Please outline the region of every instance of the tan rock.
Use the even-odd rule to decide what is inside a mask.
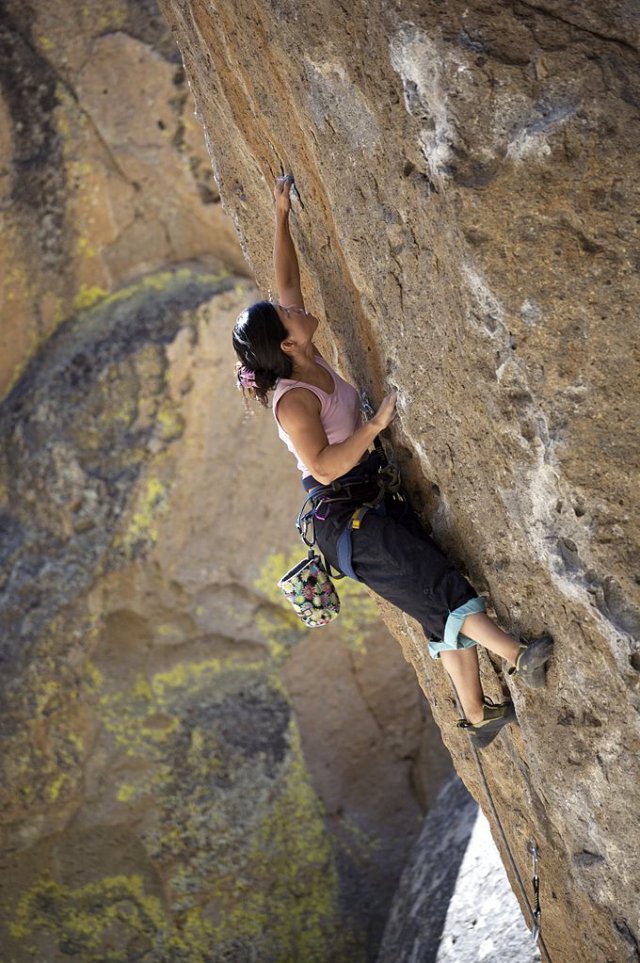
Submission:
[[[0,305],[3,321],[0,331],[0,397],[4,396],[44,339],[68,316],[145,273],[172,263],[196,260],[214,269],[225,265],[239,274],[248,274],[231,222],[223,213],[200,128],[193,116],[194,106],[169,33],[154,6],[111,0],[107,3],[59,2],[36,3],[28,7],[10,0],[3,23],[7,52],[0,106]]]
[[[510,683],[520,722],[483,754],[484,770],[520,876],[526,878],[529,862],[525,842],[534,835],[543,855],[544,938],[550,959],[571,963],[631,960],[638,954],[638,833],[627,817],[639,786],[637,724],[640,610],[635,569],[638,549],[637,432],[640,416],[630,341],[638,292],[638,235],[633,213],[637,187],[638,117],[637,17],[630,4],[563,3],[497,6],[482,3],[366,4],[225,4],[213,9],[201,0],[161,0],[182,51],[209,138],[220,190],[262,288],[270,283],[270,184],[283,167],[294,172],[303,206],[294,201],[293,225],[308,303],[327,320],[324,344],[345,372],[380,396],[389,383],[399,386],[399,414],[391,433],[415,497],[453,557],[464,560],[477,587],[488,592],[503,623],[531,636],[548,627],[557,643],[546,690],[536,694]],[[462,777],[482,802],[481,782],[464,733],[450,728],[456,712],[442,671],[425,658],[423,637],[389,612],[388,620],[418,674]],[[491,695],[508,687],[499,667],[485,658],[482,670]],[[504,859],[508,853],[488,810]]]

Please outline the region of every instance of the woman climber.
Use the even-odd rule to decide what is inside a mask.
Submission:
[[[547,634],[526,644],[503,632],[485,613],[485,603],[435,545],[405,501],[387,492],[370,511],[362,508],[379,491],[380,455],[369,451],[376,438],[390,423],[395,415],[396,393],[390,392],[368,422],[362,422],[359,393],[332,369],[312,343],[319,321],[304,308],[297,257],[289,229],[291,174],[276,180],[274,258],[278,303],[259,301],[242,312],[234,326],[232,340],[238,360],[238,386],[266,406],[269,392],[274,389],[272,406],[280,437],[296,457],[305,488],[317,508],[314,523],[317,545],[331,566],[353,576],[420,622],[427,637],[430,656],[441,660],[451,678],[465,717],[456,723],[467,731],[477,746],[486,746],[515,715],[510,699],[496,705],[483,695],[476,645],[481,644],[510,664],[509,672],[534,688],[544,685],[546,664],[552,652],[552,640]]]

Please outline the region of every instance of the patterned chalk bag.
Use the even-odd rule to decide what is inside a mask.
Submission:
[[[308,627],[316,627],[324,625],[336,618],[340,610],[340,600],[320,556],[310,550],[307,557],[298,563],[279,580],[278,585],[296,613]]]

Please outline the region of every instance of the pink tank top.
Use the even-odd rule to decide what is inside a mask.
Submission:
[[[329,444],[337,444],[349,438],[362,423],[360,398],[356,389],[339,376],[322,357],[316,354],[316,361],[330,373],[335,385],[333,393],[329,394],[320,388],[300,381],[281,378],[277,381],[273,397],[272,408],[278,427],[278,434],[297,459],[297,467],[302,473],[303,478],[312,474],[302,461],[295,450],[288,435],[277,420],[277,406],[283,395],[292,388],[303,387],[315,394],[321,402],[320,416]]]

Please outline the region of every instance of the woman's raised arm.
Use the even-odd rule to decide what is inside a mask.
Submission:
[[[274,191],[275,209],[274,266],[279,303],[285,306],[297,306],[305,308],[300,285],[300,275],[297,257],[289,227],[290,197],[290,189],[294,182],[292,174],[277,178]]]

